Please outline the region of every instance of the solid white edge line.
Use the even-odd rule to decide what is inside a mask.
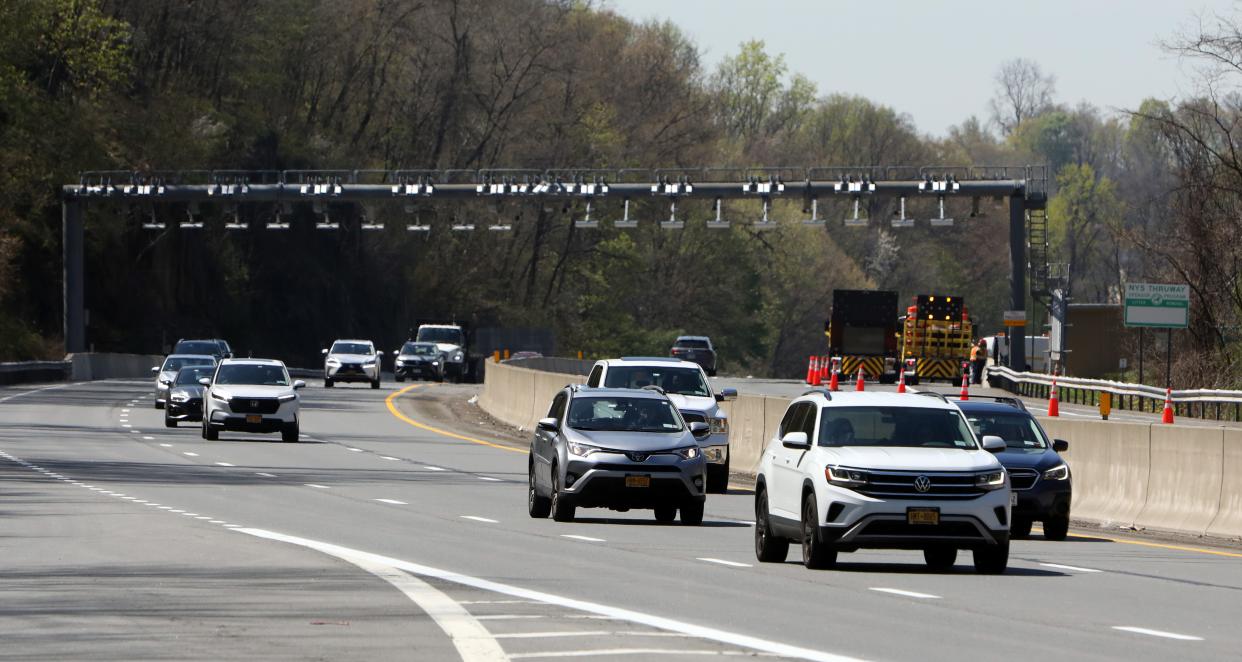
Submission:
[[[1113,626],[1112,629],[1121,631],[1158,637],[1186,641],[1203,641],[1202,637],[1181,634],[1132,626]]]
[[[940,599],[940,596],[929,594],[899,589],[876,587],[872,587],[868,590],[919,599]]]
[[[510,659],[568,658],[575,657],[618,656],[625,655],[660,656],[739,656],[746,655],[745,651],[691,650],[644,648],[617,648],[612,649],[578,650],[520,653],[511,655]]]
[[[216,465],[224,467],[233,467],[237,465],[225,462],[221,462],[217,461],[219,462],[215,462]]]
[[[421,576],[450,582],[516,598],[532,600],[586,613],[598,617],[620,620],[782,656],[822,662],[854,662],[860,659],[810,649],[636,611],[514,586],[326,543],[255,528],[239,528],[240,532],[253,536],[311,548],[333,555],[344,554],[353,557],[367,559]]]
[[[742,563],[720,559],[707,557],[697,557],[696,560],[732,567],[747,567],[745,568],[754,567],[750,564]]]
[[[20,397],[49,390],[61,389],[73,385],[71,383],[52,385],[18,393],[1,398],[0,397],[0,402],[5,402]]]
[[[590,631],[592,630],[580,630],[578,631],[559,631],[537,632],[525,632],[494,634],[493,637],[497,639],[517,639],[540,638],[555,638],[589,636],[607,636],[615,634],[605,630]],[[626,633],[631,635],[634,633]]]
[[[1046,567],[1086,573],[1097,573],[1102,572],[1101,570],[1053,563],[1040,563],[1039,565]]]
[[[399,461],[399,458],[388,456],[380,456],[382,460],[383,459],[393,461]]]
[[[501,479],[488,476],[478,476],[480,480],[492,482],[501,482]]]

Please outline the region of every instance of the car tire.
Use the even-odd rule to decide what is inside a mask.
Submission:
[[[946,572],[952,569],[955,563],[958,553],[957,548],[937,547],[924,548],[924,554],[925,562],[929,569],[936,572]]]
[[[1009,542],[1007,540],[1001,544],[991,545],[973,550],[973,558],[976,571],[980,574],[1002,574],[1006,571],[1009,554]]]
[[[394,376],[394,380],[399,383],[400,383],[404,382],[405,378],[401,375],[400,376],[399,374]]]
[[[374,389],[379,389],[381,385],[381,381],[377,378],[371,382],[371,388]]]
[[[1047,519],[1043,523],[1044,539],[1054,541],[1062,541],[1067,538],[1069,525],[1069,516],[1058,516]]]
[[[1010,539],[1024,539],[1029,538],[1032,526],[1032,520],[1025,518],[1015,517],[1011,523],[1010,534]]]
[[[531,518],[542,519],[548,517],[551,511],[551,500],[547,497],[539,495],[537,489],[533,461],[528,466],[528,513]]]
[[[801,525],[802,537],[803,565],[809,569],[826,569],[835,565],[837,557],[837,550],[830,548],[820,540],[818,529],[818,511],[816,498],[814,492],[809,492],[803,500],[802,519]]]
[[[677,508],[673,506],[659,506],[654,509],[654,516],[657,521],[661,523],[671,523],[677,518]]]
[[[157,401],[154,402],[154,408],[158,410],[160,409],[164,409],[165,406],[164,403],[157,400]]]
[[[165,413],[164,420],[165,427],[170,428],[177,428],[177,421],[169,417],[167,413]]]
[[[202,436],[205,440],[212,441],[216,441],[219,437],[219,433],[217,428],[208,422],[204,422],[202,429]]]
[[[327,388],[332,388],[334,385],[334,380],[329,378],[325,378],[324,383],[324,387]]]
[[[294,422],[283,427],[281,431],[281,437],[283,442],[290,443],[299,441],[300,433],[300,428],[299,423],[295,420]]]
[[[766,563],[784,563],[788,557],[789,543],[788,539],[778,538],[772,532],[769,517],[766,489],[761,489],[756,493],[755,508],[755,531],[754,536],[756,557],[758,561]]]
[[[729,466],[727,459],[724,465],[707,465],[706,480],[706,492],[711,493],[722,494],[727,493],[728,489],[729,473]]]
[[[553,519],[558,522],[571,522],[574,520],[576,508],[560,490],[560,481],[558,467],[553,463],[551,472],[552,478],[552,491],[550,499],[550,514]]]
[[[680,510],[680,518],[682,526],[699,526],[703,523],[705,503],[696,501],[684,504]]]

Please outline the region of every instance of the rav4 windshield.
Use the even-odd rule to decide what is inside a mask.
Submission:
[[[221,366],[216,375],[214,383],[218,385],[252,385],[289,386],[287,375],[283,367],[276,365],[233,364]]]
[[[582,397],[574,399],[569,410],[568,423],[571,428],[582,431],[620,431],[666,433],[677,432],[683,430],[680,418],[671,404],[664,399],[616,397]]]
[[[625,388],[638,389],[651,385],[659,386],[665,393],[704,397],[710,397],[710,391],[699,368],[628,366],[614,366],[609,369],[606,376],[604,386],[608,388]]]
[[[819,445],[834,447],[916,447],[974,449],[978,447],[970,428],[960,414],[953,410],[913,407],[878,407],[823,407],[821,416]]]

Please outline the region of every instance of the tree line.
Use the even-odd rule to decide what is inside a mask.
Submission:
[[[704,66],[698,46],[671,23],[631,21],[595,3],[565,0],[203,0],[191,3],[151,3],[138,0],[10,0],[0,10],[0,359],[55,356],[61,349],[59,187],[84,170],[290,169],[687,168],[696,166],[1050,164],[1052,252],[1076,301],[1116,301],[1126,279],[1184,280],[1192,284],[1194,321],[1179,353],[1179,377],[1202,384],[1232,381],[1239,304],[1235,199],[1242,183],[1242,160],[1235,157],[1239,31],[1229,21],[1206,25],[1201,35],[1170,35],[1171,47],[1217,74],[1198,96],[1177,101],[1151,100],[1123,114],[1057,101],[1054,79],[1030,61],[997,62],[988,117],[969,116],[942,137],[920,134],[909,117],[862,97],[822,91],[760,42],[745,43],[713,69]],[[415,320],[458,319],[479,326],[551,327],[564,353],[663,353],[679,332],[713,335],[727,371],[792,376],[823,348],[822,326],[834,288],[871,288],[959,294],[986,332],[996,331],[1008,302],[1007,213],[987,199],[973,218],[968,201],[955,201],[953,228],[892,228],[893,200],[866,204],[867,227],[843,227],[846,205],[821,200],[827,229],[793,222],[806,216],[798,201],[773,205],[779,229],[758,232],[741,223],[759,216],[757,203],[726,202],[730,230],[707,229],[711,202],[679,205],[687,229],[668,232],[649,222],[634,230],[576,228],[582,206],[526,202],[328,208],[333,218],[386,221],[384,232],[316,232],[310,206],[294,207],[290,232],[225,232],[220,219],[265,223],[277,209],[204,205],[205,230],[179,230],[186,206],[131,207],[93,201],[87,208],[88,340],[100,351],[159,351],[180,336],[223,336],[244,352],[308,363],[332,337],[368,336],[385,346],[402,340]],[[406,233],[406,223],[446,224],[511,222],[512,233]],[[648,222],[668,217],[666,205],[636,200],[630,214]],[[934,211],[926,201],[911,201],[907,213],[926,220]],[[606,204],[592,209],[595,218],[618,218],[621,209]],[[152,216],[169,224],[159,233],[140,228]]]

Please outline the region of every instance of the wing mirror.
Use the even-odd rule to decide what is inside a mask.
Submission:
[[[306,382],[300,379],[293,381],[292,388],[296,390],[301,389],[306,387]]]
[[[692,434],[696,437],[702,437],[707,436],[710,432],[710,427],[707,423],[701,422],[693,422],[689,424],[689,428]]]
[[[321,350],[321,354],[326,356],[328,353],[328,349],[325,348]]]
[[[989,452],[994,453],[1003,452],[1007,447],[1007,445],[1003,438],[993,435],[985,435],[982,440],[983,449]]]
[[[558,426],[558,420],[553,417],[539,419],[537,425],[540,430],[549,431],[556,431]]]
[[[735,388],[725,388],[715,395],[715,399],[719,402],[735,400],[739,394]]]
[[[1069,447],[1068,442],[1064,440],[1057,439],[1053,441],[1053,450],[1058,453],[1068,452]]]
[[[211,378],[203,377],[198,380],[198,383],[203,386],[208,387],[210,386],[212,382]]]
[[[160,383],[168,385],[172,385],[172,380],[170,379],[159,379]]]
[[[153,366],[150,371],[154,374],[156,374],[160,372],[160,370],[159,366]]]
[[[800,432],[788,432],[782,439],[783,446],[790,449],[801,450],[809,449],[810,445],[807,433],[798,431]]]
[[[377,350],[376,353],[377,355],[381,356],[385,354],[386,353],[380,350]]]

